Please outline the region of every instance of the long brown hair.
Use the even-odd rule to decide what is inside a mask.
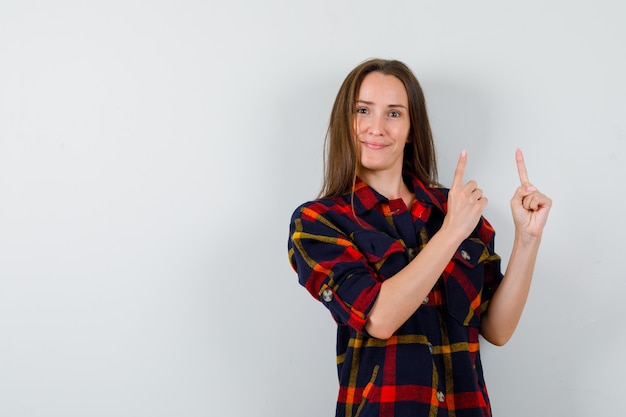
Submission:
[[[360,64],[350,72],[339,89],[332,110],[325,141],[324,181],[318,198],[336,197],[351,190],[356,180],[356,168],[360,162],[355,139],[354,124],[357,97],[363,79],[372,72],[380,72],[386,75],[393,75],[403,83],[407,93],[409,105],[410,128],[408,137],[409,141],[405,146],[403,164],[403,170],[413,173],[427,186],[438,185],[436,155],[423,92],[417,79],[408,67],[402,62],[394,60],[370,59]]]

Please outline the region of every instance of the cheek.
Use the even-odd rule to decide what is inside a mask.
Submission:
[[[399,125],[394,127],[394,134],[396,138],[401,139],[408,140],[409,132],[410,130],[408,126],[404,125]]]
[[[406,142],[410,141],[409,140],[410,126],[408,123],[407,125],[403,127],[403,130],[402,137],[404,137]]]

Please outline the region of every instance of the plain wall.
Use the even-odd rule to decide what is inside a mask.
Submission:
[[[368,57],[400,58],[414,70],[426,92],[440,163],[440,180],[449,185],[459,151],[469,150],[468,178],[477,179],[490,201],[485,214],[497,229],[496,247],[506,265],[514,233],[508,203],[518,181],[513,155],[517,146],[524,150],[531,181],[554,200],[525,314],[512,341],[500,349],[483,342],[483,360],[495,416],[603,416],[621,409],[626,363],[623,354],[626,281],[623,276],[626,130],[626,30],[621,1],[340,1],[291,2],[286,0],[214,2],[198,1],[2,1],[0,5],[0,416],[331,416],[338,386],[335,370],[335,327],[328,312],[299,286],[287,258],[288,223],[295,206],[316,196],[322,175],[322,145],[331,105],[342,79],[357,64]]]

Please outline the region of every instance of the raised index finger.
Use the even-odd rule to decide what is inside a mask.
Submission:
[[[516,155],[516,161],[519,177],[522,185],[529,184],[529,180],[527,171],[524,160],[523,154],[521,150],[517,148]]]
[[[457,187],[463,187],[463,182],[464,172],[467,161],[467,153],[464,149],[460,155],[455,171],[452,183],[452,187],[456,188]]]

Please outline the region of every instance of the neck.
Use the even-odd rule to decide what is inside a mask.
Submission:
[[[376,191],[390,200],[402,198],[407,206],[409,207],[414,197],[413,191],[408,188],[404,182],[401,172],[379,171],[372,171],[365,169],[361,169],[358,173],[359,177],[369,186],[375,189]]]

